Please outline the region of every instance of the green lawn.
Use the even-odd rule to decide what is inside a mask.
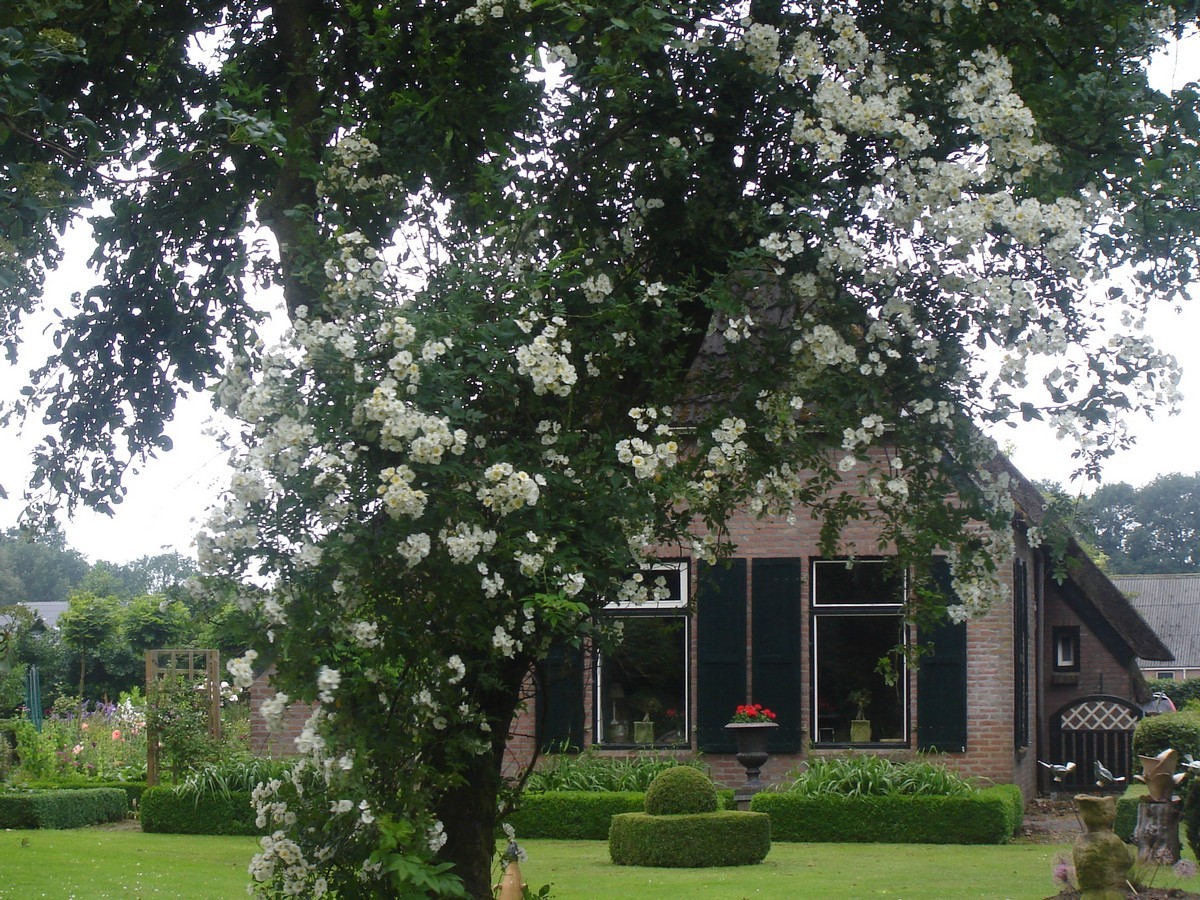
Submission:
[[[760,866],[687,870],[620,867],[610,864],[605,842],[524,841],[530,860],[521,867],[531,887],[551,882],[557,900],[676,900],[740,900],[744,898],[965,898],[1002,898],[1038,900],[1056,892],[1051,873],[1054,857],[1069,850],[1066,846],[1026,844],[979,846],[776,844]],[[96,899],[162,897],[216,900],[245,897],[246,866],[256,847],[254,838],[178,836],[95,829],[66,831],[0,831],[0,898]],[[1200,876],[1177,886],[1200,891]],[[1161,886],[1176,886],[1169,872],[1155,880]]]

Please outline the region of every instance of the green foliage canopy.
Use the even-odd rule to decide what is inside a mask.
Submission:
[[[0,163],[16,189],[0,200],[5,232],[2,334],[11,350],[71,216],[90,208],[96,277],[57,329],[57,351],[34,376],[26,402],[52,430],[37,453],[33,512],[79,501],[105,508],[120,497],[124,463],[167,447],[161,429],[179,395],[220,381],[217,400],[240,419],[238,474],[202,541],[203,565],[231,591],[249,579],[270,587],[241,594],[264,618],[262,653],[282,661],[273,713],[295,699],[319,704],[301,743],[311,767],[262,807],[288,835],[261,853],[254,870],[263,892],[415,894],[462,889],[485,897],[505,741],[526,672],[554,641],[577,642],[601,629],[609,599],[645,600],[660,589],[631,575],[657,544],[711,559],[731,551],[723,529],[735,510],[777,514],[807,505],[823,522],[828,551],[848,519],[872,517],[905,564],[949,551],[963,617],[994,600],[1010,516],[1003,480],[990,478],[972,420],[1046,417],[1086,440],[1080,464],[1090,469],[1122,440],[1112,415],[1173,395],[1175,370],[1139,333],[1109,341],[1101,321],[1138,320],[1146,303],[1181,293],[1195,271],[1197,94],[1191,86],[1169,97],[1148,88],[1143,66],[1169,29],[1189,27],[1193,4],[1097,0],[1044,4],[937,0],[787,3],[655,2],[324,3],[319,0],[195,0],[160,6],[111,0],[85,10],[63,0],[14,0],[0,14]],[[248,292],[266,281],[282,286],[293,327],[277,348],[256,345]],[[1135,271],[1130,284],[1096,303],[1085,286],[1123,264]],[[1023,394],[1029,360],[1055,359],[1036,399]],[[989,346],[1005,354],[999,374],[975,363]]]

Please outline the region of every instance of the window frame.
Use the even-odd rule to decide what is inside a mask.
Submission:
[[[907,748],[912,746],[913,730],[911,720],[911,671],[905,654],[901,654],[897,679],[903,684],[899,706],[900,734],[899,738],[877,739],[864,742],[829,740],[823,741],[820,720],[820,620],[837,618],[846,620],[870,618],[895,620],[897,634],[906,649],[912,644],[912,630],[903,615],[909,582],[909,571],[899,572],[899,595],[888,602],[866,599],[860,602],[820,602],[820,569],[829,566],[845,567],[850,558],[812,557],[810,561],[810,607],[809,611],[811,698],[810,724],[813,746],[818,748],[871,747]],[[869,565],[894,566],[895,560],[891,557],[855,557],[854,565]]]
[[[1052,663],[1054,672],[1068,673],[1081,671],[1081,644],[1080,640],[1081,630],[1079,626],[1052,626]]]
[[[592,733],[594,746],[602,750],[655,749],[690,747],[693,712],[691,680],[693,666],[691,656],[693,618],[689,604],[690,561],[686,559],[668,559],[644,564],[640,567],[643,572],[670,572],[678,579],[676,591],[671,598],[640,603],[629,601],[610,601],[604,605],[602,613],[606,618],[636,619],[647,618],[682,619],[683,661],[682,683],[683,687],[681,722],[682,740],[669,742],[664,741],[636,742],[631,732],[628,741],[610,741],[606,739],[606,723],[604,713],[607,706],[604,688],[604,653],[596,646],[592,654],[593,697]]]

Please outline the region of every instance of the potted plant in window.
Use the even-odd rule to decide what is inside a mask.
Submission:
[[[758,703],[737,706],[734,714],[725,728],[735,739],[737,746],[736,760],[747,770],[747,780],[744,787],[735,792],[735,799],[740,805],[744,799],[747,804],[751,795],[762,789],[761,770],[768,758],[767,743],[768,736],[777,726],[775,713]]]
[[[661,702],[655,697],[651,695],[646,695],[635,698],[636,707],[643,713],[643,719],[634,723],[634,739],[636,743],[647,744],[654,742],[655,724],[652,717],[662,708]]]
[[[869,707],[871,699],[871,693],[867,688],[851,691],[848,697],[850,703],[858,708],[856,716],[851,722],[850,731],[851,742],[858,743],[865,743],[871,741],[871,722],[866,717],[866,711]]]

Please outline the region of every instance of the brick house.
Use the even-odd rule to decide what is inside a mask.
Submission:
[[[1077,757],[1078,781],[1091,786],[1093,756],[1121,775],[1131,774],[1128,738],[1147,696],[1137,658],[1169,659],[1171,653],[1079,546],[1070,541],[1060,583],[1046,549],[1030,547],[1025,533],[1042,519],[1041,495],[1012,465],[1002,460],[1016,503],[1014,557],[1002,566],[1009,597],[982,618],[916,635],[900,618],[906,578],[883,556],[860,556],[855,563],[818,556],[818,524],[800,510],[790,519],[740,517],[730,525],[738,556],[727,565],[707,566],[684,557],[664,558],[646,576],[666,582],[670,597],[636,607],[612,604],[607,612],[624,620],[621,642],[607,655],[587,649],[559,653],[539,666],[532,698],[515,729],[509,747],[514,771],[540,752],[585,748],[618,755],[653,749],[684,754],[700,751],[718,781],[733,786],[744,778],[723,727],[737,705],[753,700],[774,710],[779,718],[764,779],[777,780],[814,753],[940,751],[947,763],[964,774],[1019,785],[1026,796],[1064,788],[1036,763]],[[900,642],[933,645],[917,664],[891,652],[896,678],[891,685],[875,668]],[[873,526],[860,522],[842,535],[847,545],[877,547]]]
[[[514,774],[540,754],[592,748],[601,754],[626,755],[647,750],[686,755],[700,751],[718,783],[737,785],[745,778],[724,727],[736,706],[753,699],[779,715],[764,780],[778,780],[812,754],[940,752],[947,763],[964,774],[1020,786],[1025,795],[1092,785],[1091,756],[1099,758],[1118,775],[1132,775],[1129,736],[1147,694],[1137,659],[1171,659],[1170,652],[1120,592],[1073,541],[1068,544],[1061,583],[1046,550],[1028,546],[1026,531],[1043,520],[1039,491],[1005,461],[1015,502],[1014,557],[1001,567],[1009,598],[981,618],[916,635],[900,618],[906,579],[884,556],[859,556],[854,566],[818,555],[818,523],[801,510],[789,518],[736,518],[729,527],[739,555],[727,564],[708,566],[682,556],[665,556],[645,575],[667,586],[667,597],[635,607],[611,606],[607,613],[624,619],[622,641],[607,656],[590,648],[554,653],[531,673],[529,699],[509,738],[507,769]],[[280,733],[267,734],[258,707],[273,694],[264,674],[252,689],[252,743],[261,754],[289,753],[308,711],[293,706]],[[896,679],[889,685],[875,665],[901,642],[933,646],[915,665],[892,653]],[[1061,762],[1076,759],[1078,785],[1053,783],[1037,760]],[[874,525],[856,522],[843,535],[844,545],[877,547]],[[1083,736],[1097,745],[1082,749],[1068,740]]]

